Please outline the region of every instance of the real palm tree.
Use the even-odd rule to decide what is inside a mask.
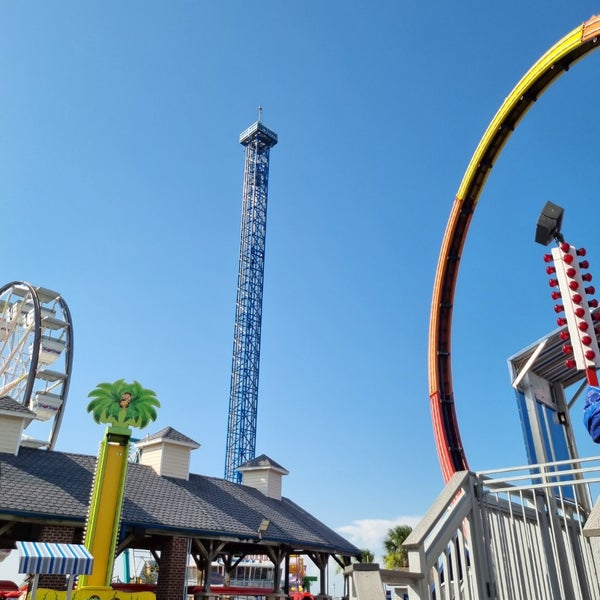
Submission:
[[[371,550],[367,549],[361,549],[361,555],[359,560],[358,558],[358,563],[373,563],[375,560],[375,555]],[[336,567],[336,574],[340,574],[343,570],[341,565],[338,564]]]
[[[412,531],[412,527],[405,525],[400,525],[388,530],[386,539],[384,541],[384,546],[386,553],[383,558],[386,569],[396,569],[408,566],[408,557],[407,552],[402,545]]]
[[[136,381],[130,384],[121,379],[112,383],[100,383],[88,396],[92,398],[87,407],[87,412],[91,412],[95,421],[99,423],[106,423],[118,426],[145,428],[151,420],[155,421],[157,417],[156,408],[161,407],[154,391],[144,388]]]

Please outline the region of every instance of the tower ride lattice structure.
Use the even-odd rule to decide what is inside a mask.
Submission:
[[[259,119],[240,134],[239,142],[246,147],[242,205],[240,251],[229,409],[224,478],[229,481],[241,483],[241,474],[236,469],[255,456],[262,312],[269,164],[270,149],[278,142],[278,135],[261,123],[261,112],[259,108]]]

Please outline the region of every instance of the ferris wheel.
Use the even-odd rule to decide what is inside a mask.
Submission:
[[[73,334],[69,308],[58,292],[19,281],[0,286],[0,398],[8,396],[30,410],[34,415],[28,425],[22,441],[22,445],[51,449],[55,446],[66,402],[72,365],[73,345]]]

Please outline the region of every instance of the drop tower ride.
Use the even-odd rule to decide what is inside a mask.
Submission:
[[[239,141],[246,148],[242,206],[240,251],[231,380],[224,479],[240,484],[242,475],[236,470],[240,465],[255,457],[262,309],[267,208],[267,201],[270,148],[278,142],[277,134],[261,123],[262,109],[259,108],[258,120],[241,133]]]

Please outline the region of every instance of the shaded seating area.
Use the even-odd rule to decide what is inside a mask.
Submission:
[[[288,581],[290,557],[303,556],[314,564],[320,573],[318,597],[326,597],[327,568],[330,560],[343,567],[360,555],[360,550],[281,493],[280,478],[288,471],[264,455],[253,460],[248,468],[257,484],[234,483],[222,479],[190,473],[179,464],[174,472],[160,472],[151,464],[144,464],[143,460],[154,460],[157,443],[174,445],[177,451],[192,441],[169,428],[145,439],[147,453],[139,463],[129,463],[117,547],[117,556],[128,550],[145,550],[155,558],[158,566],[158,579],[154,590],[158,600],[180,599],[181,590],[187,586],[186,569],[191,558],[202,576],[193,592],[196,597],[222,595],[224,589],[207,583],[214,561],[220,561],[231,570],[246,556],[267,556],[274,566],[272,590],[260,587],[260,595],[281,598],[290,592],[284,582]],[[18,541],[78,544],[82,543],[96,461],[95,456],[50,451],[21,447],[16,455],[0,452],[0,547],[15,548]],[[40,575],[40,587],[66,590],[68,582],[64,575]],[[171,464],[163,455],[160,465]],[[245,589],[244,595],[253,595],[251,590]]]

